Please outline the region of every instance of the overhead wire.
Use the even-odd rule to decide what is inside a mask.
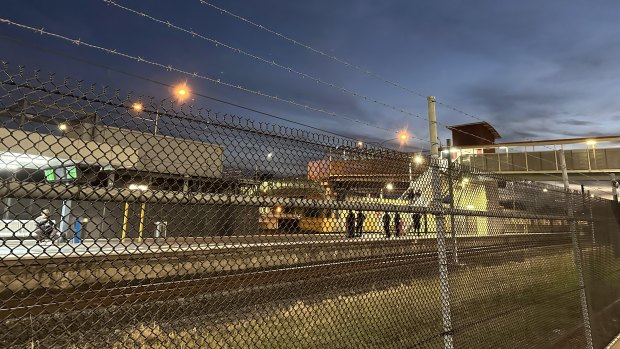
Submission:
[[[282,39],[304,48],[322,56],[337,62],[372,77],[380,80],[388,84],[401,89],[422,98],[427,98],[424,95],[399,83],[384,77],[367,69],[319,49],[313,47],[289,36],[237,14],[204,0],[197,0],[203,5],[208,6],[222,13],[237,19],[257,28],[281,38]],[[448,103],[441,101],[441,99],[436,99],[436,103],[442,106],[477,120],[485,122],[485,120],[470,113],[468,113]],[[584,177],[592,179],[594,178],[581,173]],[[460,129],[455,131],[468,134]],[[424,118],[416,114],[416,117]],[[447,125],[439,124],[445,127]],[[546,159],[539,158],[543,161]]]
[[[190,35],[194,38],[200,38],[209,42],[215,45],[224,47],[232,51],[254,59],[258,61],[272,65],[287,71],[295,73],[303,78],[307,78],[324,85],[329,86],[338,90],[366,100],[373,102],[400,112],[404,114],[429,121],[426,117],[408,111],[371,98],[359,93],[323,80],[313,76],[283,65],[273,60],[271,61],[220,41],[203,35],[194,31],[176,25],[168,20],[163,20],[152,16],[144,12],[136,10],[120,4],[112,0],[102,0],[103,2],[139,16],[146,18],[156,23],[161,24],[169,28],[175,29]],[[466,133],[472,136],[480,138],[479,136],[460,130],[455,130],[461,132]],[[447,127],[447,125],[437,124]]]
[[[215,79],[195,72],[194,73],[171,66],[162,64],[155,61],[146,59],[142,57],[129,54],[118,51],[77,39],[73,39],[66,36],[30,26],[12,21],[4,18],[0,18],[0,22],[37,33],[61,39],[78,45],[82,45],[108,53],[120,56],[124,58],[129,59],[159,67],[170,71],[174,71],[192,77],[201,79],[232,88],[238,89],[243,91],[279,101],[331,116],[340,117],[371,127],[390,132],[398,132],[386,128],[346,116],[315,107],[299,103],[293,100],[283,98],[247,88],[240,85],[235,85],[231,83],[223,82],[219,79]],[[467,132],[462,130],[457,131],[482,139],[482,137]],[[427,141],[417,137],[412,137],[422,141]],[[417,115],[412,115],[424,119],[424,117]],[[440,123],[437,124],[448,127]],[[552,177],[558,177],[552,175],[548,175]]]
[[[177,30],[189,35],[193,38],[197,38],[202,39],[218,47],[220,46],[239,54],[249,57],[255,60],[281,69],[295,74],[302,78],[311,80],[319,84],[333,88],[339,91],[364,100],[368,102],[374,103],[406,115],[424,119],[424,117],[420,115],[356,91],[325,80],[319,77],[305,73],[295,68],[285,65],[274,60],[269,60],[241,49],[186,28],[181,27],[168,20],[159,19],[148,14],[128,7],[120,4],[113,0],[102,0],[104,3],[134,14],[170,28]]]
[[[103,69],[162,86],[171,88],[175,86],[170,84],[147,77],[134,73],[126,71],[104,64],[68,54],[67,53],[47,48],[40,47],[8,36],[0,35],[0,39],[12,42],[19,45],[43,52],[55,55]],[[201,93],[194,90],[191,94],[203,98],[251,112],[273,118],[324,133],[355,141],[361,140],[358,138],[353,138],[349,136],[338,133],[313,126],[270,113],[236,103],[228,101]]]
[[[204,75],[199,74],[196,72],[192,73],[169,65],[165,65],[161,63],[138,56],[133,55],[101,46],[89,43],[80,39],[73,39],[61,34],[48,31],[43,28],[39,29],[31,26],[15,22],[11,20],[0,17],[0,22],[37,33],[45,35],[73,43],[77,45],[81,45],[118,56],[158,67],[192,77],[201,79],[244,91],[287,103],[325,114],[337,117],[341,117],[375,128],[390,132],[398,132],[392,130],[368,123],[332,112],[310,106],[306,106],[295,101],[282,98],[246,88],[240,85],[236,85],[229,83],[223,82],[219,79],[215,79]],[[417,137],[413,137],[423,141],[427,141]]]
[[[237,85],[194,72],[190,72],[170,65],[166,65],[143,57],[130,54],[115,49],[111,49],[79,39],[73,39],[64,35],[45,30],[44,28],[37,28],[10,20],[5,18],[0,18],[0,22],[40,34],[63,40],[77,45],[81,45],[107,53],[122,57],[128,59],[158,67],[168,71],[172,71],[194,78],[200,79],[231,88],[237,89],[247,93],[253,94],[295,106],[308,110],[334,117],[340,117],[363,125],[392,133],[397,133],[397,130],[393,130],[341,114],[326,110],[321,108],[303,104],[290,99],[280,97],[245,87],[241,85]],[[426,142],[426,140],[410,135],[413,138]]]

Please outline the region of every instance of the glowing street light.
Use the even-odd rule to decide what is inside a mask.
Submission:
[[[356,145],[357,145],[358,148],[362,148],[364,144],[362,141],[357,141]]]
[[[544,187],[543,192],[548,192],[548,190],[549,189],[545,188]]]
[[[414,158],[414,163],[420,165],[418,164],[422,164],[424,162],[424,158],[422,156],[418,155],[417,154]]]
[[[391,183],[387,183],[386,185],[386,189],[389,190],[393,190],[394,188],[393,184]]]
[[[184,84],[176,86],[174,91],[177,98],[181,101],[185,100],[188,96],[189,98],[190,91],[188,87]]]
[[[398,139],[399,140],[401,144],[405,143],[409,140],[410,136],[406,131],[407,130],[403,130],[399,132],[398,131],[397,137],[388,139],[380,142],[378,146],[382,146],[386,143],[390,141],[396,140]]]
[[[137,112],[141,112],[143,109],[143,104],[138,102],[132,104],[132,109]]]
[[[59,130],[64,132],[65,131],[68,129],[68,125],[65,123],[60,123],[58,126]]]

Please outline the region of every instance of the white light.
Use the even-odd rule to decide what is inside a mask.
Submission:
[[[548,189],[544,188],[543,191],[544,192],[548,192]]]
[[[84,217],[84,218],[81,219],[81,223],[87,223],[89,222],[89,218]]]
[[[388,183],[386,186],[386,189],[389,190],[393,190],[394,188],[393,184],[392,183]]]
[[[425,161],[424,160],[422,156],[415,156],[414,158],[414,162],[417,164],[421,164]]]
[[[271,160],[273,156],[273,153],[271,152],[266,155],[266,156],[268,160]]]
[[[4,164],[8,167],[14,166],[15,167],[24,167],[30,165],[34,165],[39,166],[48,164],[49,158],[43,157],[45,156],[34,155],[15,153],[3,153],[0,157],[0,164]]]
[[[19,168],[17,165],[8,164],[0,163],[0,169],[11,170],[15,170]]]
[[[467,205],[467,207],[466,208],[470,210],[474,209],[476,207],[472,205]]]
[[[63,123],[60,123],[58,126],[59,130],[64,131],[66,131],[68,127],[67,124]]]
[[[131,190],[138,190],[143,191],[148,190],[148,186],[144,184],[131,184],[127,187]]]
[[[597,142],[594,140],[588,140],[586,143],[589,145],[595,145]]]

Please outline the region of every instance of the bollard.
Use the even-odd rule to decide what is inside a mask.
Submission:
[[[77,244],[81,243],[81,234],[82,224],[79,217],[77,217],[75,221],[73,243]]]

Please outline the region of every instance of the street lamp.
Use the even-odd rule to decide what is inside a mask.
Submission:
[[[68,125],[65,123],[60,123],[58,126],[59,130],[64,132],[65,131],[68,129]]]
[[[132,109],[137,112],[141,112],[143,109],[143,104],[138,102],[132,104]]]
[[[379,143],[379,146],[383,146],[383,144],[388,143],[386,142],[392,141],[397,139],[400,140],[401,144],[407,142],[410,137],[410,135],[404,130],[403,130],[398,133],[397,137],[391,138],[383,141]]]
[[[179,102],[181,102],[188,98],[190,94],[190,91],[186,84],[180,84],[174,88],[174,94],[160,101],[156,111],[154,130],[154,135],[156,135],[158,130],[159,111],[164,101],[168,100],[174,97],[176,97]]]

